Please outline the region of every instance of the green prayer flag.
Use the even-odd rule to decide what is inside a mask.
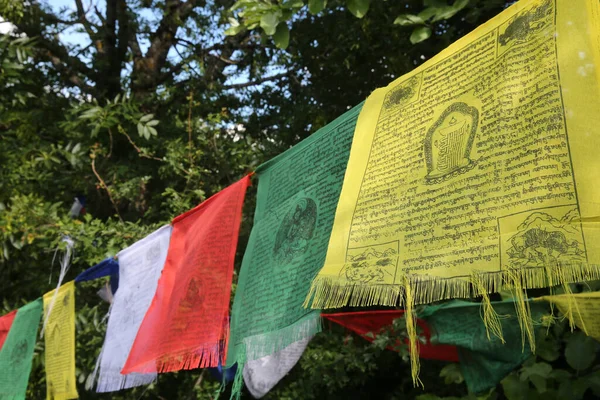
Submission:
[[[431,329],[431,343],[458,346],[460,364],[469,392],[474,393],[480,393],[496,386],[504,377],[530,357],[532,353],[527,343],[524,344],[521,330],[515,311],[515,304],[513,300],[491,303],[500,318],[505,344],[497,337],[491,334],[489,339],[482,319],[481,304],[477,303],[457,300],[434,306],[428,307],[419,316],[427,321]],[[529,302],[532,317],[534,321],[540,320],[543,315],[548,313],[547,303],[539,303]]]
[[[320,330],[320,311],[305,309],[303,305],[311,282],[324,262],[335,212],[342,184],[357,118],[361,108],[361,104],[318,131],[302,142],[259,167],[256,172],[259,180],[254,224],[243,260],[233,307],[227,366],[238,362],[238,371],[242,371],[245,360],[254,360],[274,353],[297,341],[310,337]]]
[[[41,298],[18,309],[17,313],[9,331],[5,342],[0,351],[0,399],[7,400],[25,399],[28,381],[32,365],[32,360],[36,339],[37,331],[42,313],[43,304]]]

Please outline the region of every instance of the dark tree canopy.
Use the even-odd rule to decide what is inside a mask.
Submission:
[[[289,148],[364,99],[377,87],[383,86],[422,63],[466,33],[501,11],[509,2],[499,0],[443,1],[439,0],[367,1],[363,0],[303,1],[225,0],[72,0],[69,7],[58,11],[52,0],[0,0],[0,16],[14,29],[0,38],[0,298],[3,314],[51,290],[56,283],[57,266],[51,267],[55,249],[64,247],[61,238],[67,235],[75,241],[75,255],[67,280],[102,259],[119,251],[238,179],[264,161]],[[397,337],[382,336],[371,345],[333,325],[313,341],[297,367],[266,397],[275,399],[410,398],[435,399],[439,396],[467,396],[459,369],[452,365],[423,361],[422,376],[427,392],[412,387],[405,347],[399,354],[382,349],[403,335],[403,321],[397,321]],[[108,307],[95,294],[104,281],[83,284],[77,291],[77,375],[81,398],[166,399],[213,398],[219,384],[208,372],[197,370],[162,375],[154,386],[101,395],[85,389],[102,344]],[[557,324],[539,357],[526,364],[492,394],[512,399],[541,397],[540,381],[523,377],[524,371],[551,363],[550,371],[566,371],[543,377],[548,387],[589,396],[592,378],[584,381],[564,362],[564,324]],[[41,341],[36,352],[27,398],[41,398],[46,395]],[[247,197],[236,266],[238,270],[253,217],[255,187]],[[74,196],[85,196],[87,213],[74,219],[68,215]],[[258,19],[250,12],[242,19],[240,10],[265,6]],[[64,39],[75,31],[80,39],[76,44]],[[589,351],[589,343],[576,351]]]

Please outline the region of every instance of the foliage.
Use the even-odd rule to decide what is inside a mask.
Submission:
[[[251,0],[233,5],[233,1],[127,0],[106,1],[96,8],[75,0],[71,8],[55,10],[43,1],[0,1],[0,15],[15,25],[14,34],[0,36],[0,301],[2,314],[38,297],[55,287],[58,266],[52,264],[55,251],[62,249],[64,235],[75,240],[75,252],[67,279],[131,244],[238,179],[263,162],[295,144],[363,100],[374,89],[407,72],[501,10],[506,2],[489,0],[445,2],[414,0],[395,2],[356,0],[342,2],[321,0],[273,2]],[[314,339],[301,361],[268,397],[281,399],[338,398],[415,398],[425,392],[412,387],[406,349],[397,339],[405,336],[402,319],[392,330],[377,336],[372,345],[332,325]],[[538,344],[539,355],[515,372],[489,396],[574,394],[588,397],[597,390],[596,343],[565,329],[562,322],[551,326],[551,335]],[[187,371],[162,375],[154,386],[101,395],[87,390],[103,338],[108,308],[94,293],[106,283],[102,280],[77,286],[77,377],[81,398],[98,399],[211,399],[220,384],[205,371]],[[458,367],[423,360],[421,377],[431,398],[467,395]],[[27,398],[44,398],[43,341],[38,342]],[[253,218],[255,188],[251,188],[245,206],[236,266],[238,270]],[[72,218],[68,213],[75,196],[85,196],[87,214]],[[74,44],[63,40],[67,33],[77,31],[82,40]],[[410,37],[414,29],[421,29],[412,42],[432,32],[430,39],[413,45]],[[393,25],[400,15],[413,22]],[[399,352],[383,350],[392,343]]]
[[[306,11],[311,15],[316,15],[329,12],[344,7],[355,17],[360,19],[366,16],[375,1],[367,0],[355,0],[333,1],[328,4],[327,0],[280,0],[276,1],[264,0],[239,0],[229,9],[233,15],[228,19],[230,26],[226,31],[226,35],[235,35],[246,30],[254,30],[260,27],[265,35],[272,37],[277,47],[285,49],[288,43],[287,39],[282,41],[278,32],[286,32],[286,39],[289,35],[289,24],[296,20],[308,17]],[[456,15],[467,9],[461,16],[465,19],[475,19],[482,9],[501,6],[504,2],[495,0],[456,0],[449,5],[446,0],[422,0],[421,10],[414,14],[400,13],[392,23],[400,26],[413,28],[410,37],[411,43],[415,44],[428,39],[435,32],[443,32]]]

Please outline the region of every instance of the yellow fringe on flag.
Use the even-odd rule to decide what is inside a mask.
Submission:
[[[535,353],[535,336],[529,303],[525,301],[526,297],[526,292],[518,273],[514,270],[507,270],[506,273],[510,283],[510,288],[514,296],[516,313],[521,329],[522,339],[522,347],[524,352],[525,340],[527,339],[529,343],[532,353]]]
[[[487,291],[482,279],[482,275],[478,273],[473,273],[470,278],[473,286],[474,295],[477,297],[482,297],[481,307],[482,311],[482,317],[486,330],[488,340],[491,340],[491,335],[497,336],[504,345],[505,342],[502,331],[502,327],[499,316],[492,305]]]
[[[414,386],[419,386],[424,387],[422,382],[419,377],[420,367],[419,353],[417,345],[418,336],[416,326],[416,316],[414,312],[414,301],[411,283],[408,277],[404,278],[405,283],[404,302],[406,326],[409,343],[409,348],[411,368],[411,374]]]

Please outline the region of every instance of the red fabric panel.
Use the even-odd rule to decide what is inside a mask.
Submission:
[[[243,202],[247,188],[250,184],[250,175],[216,194],[195,208],[175,218],[166,261],[154,298],[142,322],[122,373],[138,373],[166,372],[203,367],[217,367],[220,359],[224,365],[229,334],[229,308],[234,261],[241,219]]]
[[[322,317],[338,324],[356,333],[368,341],[373,341],[373,339],[365,335],[370,332],[376,336],[378,332],[387,327],[391,327],[393,320],[399,318],[404,314],[404,310],[384,310],[382,311],[348,312],[346,313],[322,314]],[[443,345],[434,345],[430,344],[430,331],[425,321],[417,318],[417,323],[426,339],[426,345],[418,342],[419,350],[419,356],[424,359],[431,359],[455,362],[459,362],[457,349],[455,346]]]
[[[9,313],[1,317],[0,318],[0,351],[5,341],[12,324],[18,310],[14,310]]]

